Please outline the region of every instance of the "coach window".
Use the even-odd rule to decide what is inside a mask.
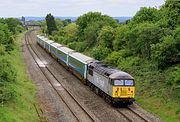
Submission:
[[[89,69],[89,73],[92,77],[93,76],[93,72],[92,69]]]

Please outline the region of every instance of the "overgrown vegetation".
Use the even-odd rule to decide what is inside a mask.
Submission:
[[[98,12],[90,12],[79,17],[75,23],[70,23],[66,25],[60,20],[55,20],[58,26],[58,30],[49,37],[57,42],[66,45],[75,50],[86,54],[120,69],[128,72],[134,76],[136,80],[137,91],[136,100],[144,107],[158,114],[163,120],[168,121],[176,121],[180,120],[180,76],[180,8],[179,10],[180,2],[177,0],[166,0],[165,4],[160,7],[159,9],[155,8],[150,8],[142,7],[130,21],[126,21],[129,23],[119,24],[117,21],[110,17],[102,14]],[[46,23],[43,23],[43,30],[46,30]],[[171,111],[166,113],[165,111]]]
[[[34,108],[33,103],[35,103],[35,89],[31,82],[29,80],[25,72],[26,72],[25,66],[23,64],[22,66],[23,62],[20,44],[23,34],[20,35],[22,36],[17,36],[22,32],[24,31],[19,20],[13,18],[10,18],[6,19],[0,19],[0,116],[0,121],[3,122],[12,122],[16,121],[20,122],[29,121],[37,121],[38,118]]]
[[[11,18],[7,18],[9,19],[0,19],[0,55],[1,53],[0,60],[0,88],[0,102],[5,102],[13,98],[14,94],[14,90],[11,87],[13,86],[10,86],[16,82],[16,72],[6,56],[9,54],[14,50],[15,40],[16,35],[22,30],[19,20]]]

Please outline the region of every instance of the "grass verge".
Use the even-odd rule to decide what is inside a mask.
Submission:
[[[37,122],[38,120],[38,116],[36,112],[36,110],[34,106],[36,103],[36,99],[35,94],[36,90],[35,86],[29,78],[26,71],[26,67],[23,61],[22,51],[21,46],[20,48],[22,38],[24,34],[20,34],[17,38],[15,43],[15,49],[10,53],[12,54],[7,55],[7,57],[17,72],[17,81],[12,86],[15,91],[15,97],[13,100],[6,103],[5,104],[1,103],[0,110],[0,122]]]
[[[136,101],[146,110],[154,114],[155,115],[160,117],[163,121],[168,122],[179,122],[180,118],[180,112],[177,111],[180,111],[180,106],[176,103],[171,101],[167,102],[162,102],[164,101],[160,98],[154,97],[137,96],[139,97],[136,97]]]
[[[136,76],[137,83],[136,85],[137,91],[136,98],[136,102],[139,104],[146,110],[161,118],[161,120],[162,120],[166,122],[179,122],[180,120],[180,99],[178,94],[180,94],[179,89],[175,89],[171,86],[166,83],[168,81],[164,78],[170,73],[168,71],[167,73],[164,71],[160,72],[155,70],[153,71],[149,69],[151,68],[146,69],[144,65],[141,69],[142,71],[136,71],[136,74],[139,74],[141,72],[144,74],[140,76],[134,75]]]

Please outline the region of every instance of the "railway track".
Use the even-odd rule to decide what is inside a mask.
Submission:
[[[58,95],[60,98],[71,112],[77,120],[78,121],[84,121],[82,120],[91,121],[99,121],[92,113],[88,112],[84,106],[75,99],[72,95],[60,82],[53,74],[49,68],[47,67],[45,63],[43,63],[36,52],[33,48],[31,44],[30,43],[31,38],[30,38],[29,34],[32,32],[30,31],[25,34],[25,39],[26,45],[32,57],[38,66],[40,70],[46,78],[49,83],[50,83],[52,87]],[[77,103],[72,106],[70,102],[66,101],[69,100],[74,103]],[[58,91],[62,91],[65,93],[63,94],[62,94]],[[65,95],[67,96],[67,95],[69,96],[68,100],[65,96]],[[73,109],[74,108],[75,108],[79,111],[78,112]],[[80,112],[82,113],[79,113]]]
[[[136,111],[130,107],[128,105],[128,108],[126,108],[136,115],[143,120],[143,121],[148,122],[149,120],[143,117],[138,113],[136,112],[138,111]]]
[[[56,65],[50,65],[53,64],[51,61],[47,60],[49,63],[50,64],[42,61],[46,59],[43,56],[39,51],[38,53],[38,48],[36,47],[35,42],[34,43],[29,35],[28,39],[25,40],[29,42],[27,44],[29,47],[29,52],[33,53],[31,54],[33,58],[42,72],[53,88],[57,93],[59,95],[58,87],[56,86],[62,86],[62,88],[60,88],[60,91],[65,91],[74,101],[82,110],[87,117],[88,117],[90,121],[100,121],[91,111],[89,112],[84,104],[80,104],[83,102],[78,102],[77,99],[71,91],[65,87],[66,86],[57,79],[64,80],[66,80],[66,77],[62,77],[62,79],[60,79],[57,75],[58,67],[54,66]],[[146,119],[147,117],[143,114],[139,114],[139,112],[138,112],[132,108],[128,107],[129,108],[113,108],[113,109],[128,121],[131,122],[137,121],[140,122],[148,122],[153,120],[151,119]],[[60,94],[61,97],[59,97],[65,101],[63,102],[67,104],[66,105],[77,119],[77,121],[81,121],[83,119],[79,119],[82,117],[77,117],[79,113],[74,112],[76,111],[70,110],[75,106],[68,105],[70,104],[65,102],[68,102],[64,99],[63,95]],[[53,78],[56,83],[51,83],[50,79]],[[30,31],[27,35],[27,36],[32,33]],[[51,78],[50,78],[46,76],[50,76]],[[61,72],[60,73],[62,76]],[[31,40],[31,44],[30,42]],[[33,56],[34,54],[34,58]],[[45,57],[47,57],[46,55]],[[87,119],[86,120],[87,122]]]
[[[149,122],[149,120],[147,120],[147,119],[143,117],[135,111],[130,108],[131,107],[127,107],[125,108],[118,108],[117,111],[122,115],[130,122],[138,121],[139,122]]]
[[[136,120],[140,120],[140,121],[148,122],[148,120],[147,120],[137,113],[136,111],[132,110],[130,108],[126,108],[126,112],[128,109],[129,113],[131,113],[131,116],[133,114],[133,116],[137,116],[133,118],[136,118]],[[133,119],[127,116],[127,115],[130,115],[128,114],[126,115],[125,113],[121,112],[121,110],[117,110],[119,114],[120,113],[122,116],[124,116],[124,118],[126,118],[129,121],[131,122],[135,121]],[[56,69],[57,67],[51,66]],[[54,75],[53,73],[52,75]],[[55,75],[54,77],[56,77]],[[70,94],[72,94],[69,92]],[[49,68],[48,69],[49,70]],[[127,113],[127,112],[126,113]]]

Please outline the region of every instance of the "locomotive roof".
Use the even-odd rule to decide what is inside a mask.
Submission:
[[[71,52],[73,52],[75,51],[71,49],[66,47],[58,47],[57,49],[67,54]]]
[[[87,64],[95,60],[92,58],[77,52],[75,52],[69,55],[76,59],[84,63],[85,64]]]
[[[107,76],[112,79],[134,79],[131,75],[127,73],[117,69],[113,68],[110,66],[103,63],[99,61],[94,61],[96,62],[90,63],[89,67],[93,69],[95,71],[106,76]]]
[[[121,71],[117,72],[116,72],[112,74],[109,76],[111,80],[112,79],[134,79],[131,75],[125,72]]]

